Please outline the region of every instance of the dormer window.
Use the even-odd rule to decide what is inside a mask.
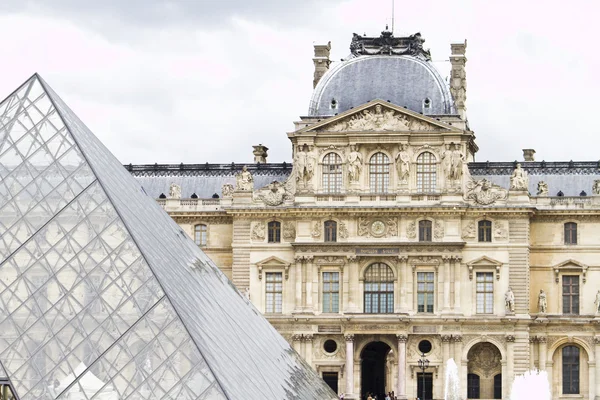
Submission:
[[[338,107],[338,103],[336,99],[334,98],[332,98],[330,104],[330,108],[333,109],[337,109]]]
[[[424,114],[428,113],[431,109],[431,101],[429,98],[425,98],[423,101],[423,105],[422,106],[423,110],[423,114]]]

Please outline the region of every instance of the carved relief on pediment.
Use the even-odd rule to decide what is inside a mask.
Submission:
[[[466,191],[464,196],[465,200],[469,201],[475,204],[482,205],[491,205],[500,200],[505,200],[507,197],[507,190],[499,186],[492,183],[486,179],[482,179],[480,180],[472,180],[466,183]]]
[[[437,126],[399,112],[393,109],[385,108],[381,104],[376,104],[375,106],[365,109],[342,120],[323,127],[323,131],[339,132],[344,131],[425,131],[437,130],[441,129]]]

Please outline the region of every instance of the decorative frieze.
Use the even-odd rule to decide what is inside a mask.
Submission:
[[[257,222],[253,224],[251,234],[251,239],[255,241],[264,241],[266,232],[265,223],[263,222]]]

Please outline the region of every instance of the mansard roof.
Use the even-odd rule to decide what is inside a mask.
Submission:
[[[338,398],[266,320],[142,187],[60,98],[37,74],[33,76],[0,104],[0,293],[2,300],[0,323],[0,378],[11,380],[19,398],[112,398],[243,399],[329,399]]]

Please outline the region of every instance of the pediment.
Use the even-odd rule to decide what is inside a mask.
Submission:
[[[375,100],[358,107],[352,109],[314,125],[301,129],[298,133],[305,132],[444,132],[461,131],[452,126],[432,118],[416,113],[412,111],[381,100]]]
[[[499,266],[503,265],[503,263],[497,260],[490,258],[486,256],[483,256],[478,258],[467,263],[465,263],[469,266]]]
[[[588,265],[582,263],[572,259],[570,259],[556,265],[553,267],[555,274],[555,280],[558,284],[559,278],[560,273],[569,272],[574,272],[582,274],[583,282],[586,283],[586,276],[588,268]]]
[[[257,266],[266,267],[283,267],[288,266],[289,268],[290,263],[282,259],[275,256],[270,257],[256,263]]]

